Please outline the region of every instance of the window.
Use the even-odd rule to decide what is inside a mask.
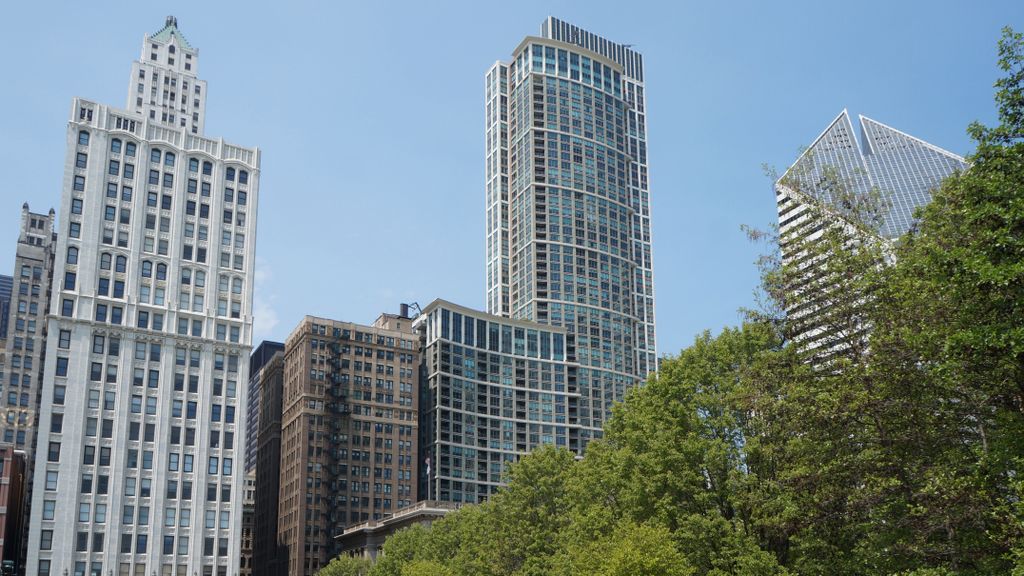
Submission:
[[[76,154],[76,168],[85,169],[87,166],[87,154],[80,152]]]
[[[203,161],[203,169],[202,171],[203,175],[209,176],[212,175],[212,163],[208,161]],[[196,88],[198,89],[199,87],[197,84]]]
[[[155,148],[151,150],[151,156],[150,161],[154,163],[159,163],[161,159],[161,151]]]
[[[52,550],[53,530],[42,530],[40,540],[40,550]]]
[[[125,155],[133,158],[136,154],[136,144],[131,142],[127,142],[125,149]]]
[[[241,184],[247,184],[248,180],[248,172],[242,169],[239,173],[238,178],[238,182]]]
[[[115,261],[115,272],[120,273],[126,273],[127,258],[122,255],[118,255]]]
[[[198,159],[194,158],[190,158],[189,161],[189,168],[188,168],[190,172],[198,172],[199,168],[199,163]]]
[[[114,153],[120,153],[122,148],[122,141],[116,138],[111,140],[110,152]]]
[[[74,238],[79,238],[81,234],[81,224],[78,222],[69,222],[69,237]]]
[[[83,146],[87,146],[89,144],[90,136],[89,132],[83,130],[79,132],[78,139],[78,144]]]
[[[73,198],[71,204],[71,214],[82,214],[83,202],[80,198]]]
[[[45,520],[54,520],[55,507],[56,503],[55,500],[44,500],[43,506],[42,517]]]
[[[85,180],[84,176],[75,175],[73,179],[73,191],[84,191],[85,185]]]
[[[78,248],[74,246],[69,246],[67,250],[67,256],[66,260],[67,264],[78,264]]]
[[[171,152],[167,152],[164,157],[164,162],[165,166],[172,167],[175,165],[175,155]]]
[[[60,457],[61,443],[59,442],[49,442],[48,451],[47,462],[59,462]]]

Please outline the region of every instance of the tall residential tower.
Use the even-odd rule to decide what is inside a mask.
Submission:
[[[574,336],[578,373],[579,447],[600,433],[612,403],[622,399],[627,389],[643,381],[656,367],[654,300],[643,59],[638,52],[551,17],[542,24],[540,37],[528,37],[514,50],[511,62],[497,62],[486,74],[486,241],[487,311],[491,314],[557,326]]]
[[[250,343],[253,259],[260,152],[203,136],[206,84],[198,78],[198,55],[170,16],[162,29],[144,39],[140,59],[132,65],[127,106],[121,109],[77,98],[71,107],[47,345],[29,541],[28,574],[78,576],[226,576],[239,570],[244,412]]]

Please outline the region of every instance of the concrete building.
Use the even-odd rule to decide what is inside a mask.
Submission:
[[[261,370],[277,352],[284,352],[284,344],[271,341],[263,341],[253,352],[249,360],[249,380],[247,384],[248,390],[246,408],[245,452],[245,474],[255,473],[257,462],[257,453],[261,392]]]
[[[260,413],[256,452],[257,458],[256,471],[253,570],[254,576],[286,576],[288,572],[288,548],[278,544],[279,511],[281,466],[281,425],[284,382],[284,350],[278,351],[265,362],[260,372]]]
[[[423,500],[411,506],[396,511],[382,520],[371,520],[352,526],[336,537],[341,555],[357,556],[376,560],[387,538],[399,530],[416,525],[427,526],[444,517],[447,513],[458,509],[459,505],[452,503],[427,500]]]
[[[199,55],[170,16],[160,30],[144,38],[140,58],[132,64],[126,108],[117,108],[79,98],[73,99],[69,124],[57,254],[60,259],[51,300],[40,426],[34,483],[27,572],[34,575],[101,576],[226,576],[238,571],[242,516],[242,440],[251,333],[252,284],[260,153],[203,135],[206,83],[197,77]]]
[[[40,399],[47,344],[47,330],[46,317],[50,309],[50,293],[54,267],[54,252],[56,244],[55,214],[52,209],[45,214],[31,212],[27,203],[22,206],[21,225],[16,249],[6,328],[6,339],[0,338],[4,350],[0,362],[0,427],[2,431],[0,441],[28,454],[34,454],[39,423]],[[24,505],[24,514],[27,519],[31,509],[31,481],[36,459],[27,458],[24,482],[18,482],[18,487],[26,492],[15,498]],[[20,557],[15,563],[20,571],[25,566],[28,522],[17,524],[25,533],[11,540],[22,547]]]
[[[25,452],[17,449],[9,444],[1,444],[0,449],[0,574],[14,574],[23,573],[25,559],[24,554],[23,539],[25,535],[27,480],[27,460]]]
[[[27,203],[22,206],[21,228],[17,244],[14,267],[16,288],[12,286],[7,329],[6,348],[7,363],[5,377],[0,383],[0,406],[3,410],[2,429],[2,441],[30,453],[33,449],[38,422],[39,400],[46,349],[47,328],[45,319],[49,311],[50,286],[53,274],[56,237],[54,230],[55,217],[52,209],[46,214],[32,213]]]
[[[340,552],[334,537],[353,524],[380,519],[419,500],[416,471],[418,427],[418,380],[419,352],[411,320],[403,315],[383,314],[370,326],[307,316],[286,339],[281,445],[278,544],[287,548],[287,574],[311,576]]]
[[[873,120],[860,115],[860,143],[848,112],[844,109],[775,184],[780,241],[784,263],[800,263],[802,275],[791,282],[789,289],[794,295],[799,291],[813,293],[814,299],[797,298],[787,306],[786,313],[795,330],[794,338],[813,363],[822,365],[866,336],[866,326],[846,313],[830,314],[839,307],[831,304],[848,298],[840,283],[829,277],[823,264],[823,256],[808,253],[808,247],[823,236],[825,230],[840,227],[853,239],[865,225],[877,241],[888,242],[905,234],[915,224],[914,211],[930,202],[933,190],[948,176],[967,167],[966,161],[959,156]],[[850,213],[850,206],[858,203],[861,198],[876,221],[852,224],[851,217],[864,218]]]
[[[642,55],[625,45],[615,43],[549,16],[542,25],[539,37],[528,36],[514,51],[510,62],[498,62],[486,73],[486,249],[487,311],[492,314],[561,327],[575,338],[580,398],[576,407],[581,450],[589,439],[599,435],[613,404],[656,369],[655,315],[646,130],[645,83]]]

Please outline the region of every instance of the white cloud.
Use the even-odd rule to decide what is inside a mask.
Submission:
[[[278,315],[273,307],[273,303],[276,299],[276,295],[269,286],[273,274],[269,264],[263,259],[256,257],[254,277],[253,321],[253,347],[257,346],[262,341],[271,337],[279,321]]]

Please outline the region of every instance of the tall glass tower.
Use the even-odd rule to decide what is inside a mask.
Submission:
[[[868,194],[874,194],[881,205],[875,222],[866,222],[881,241],[894,240],[909,231],[914,223],[914,211],[931,201],[932,192],[948,176],[967,167],[964,158],[864,116],[859,117],[861,137],[859,143],[849,114],[844,109],[775,184],[779,230],[783,260],[802,263],[803,274],[787,288],[792,295],[812,293],[816,296],[813,305],[803,296],[785,310],[795,330],[794,337],[813,364],[824,365],[862,340],[867,335],[867,326],[843,313],[835,314],[834,302],[845,301],[842,285],[828,275],[825,261],[808,255],[806,247],[823,236],[826,229],[840,227],[855,235],[857,230],[849,224],[846,214],[850,200]]]
[[[656,368],[655,328],[643,59],[627,45],[617,44],[550,16],[542,25],[540,37],[528,37],[514,50],[511,62],[497,62],[486,74],[486,132],[487,306],[492,314],[562,327],[575,338],[580,399],[575,409],[581,429],[580,447],[600,431],[612,404]]]

